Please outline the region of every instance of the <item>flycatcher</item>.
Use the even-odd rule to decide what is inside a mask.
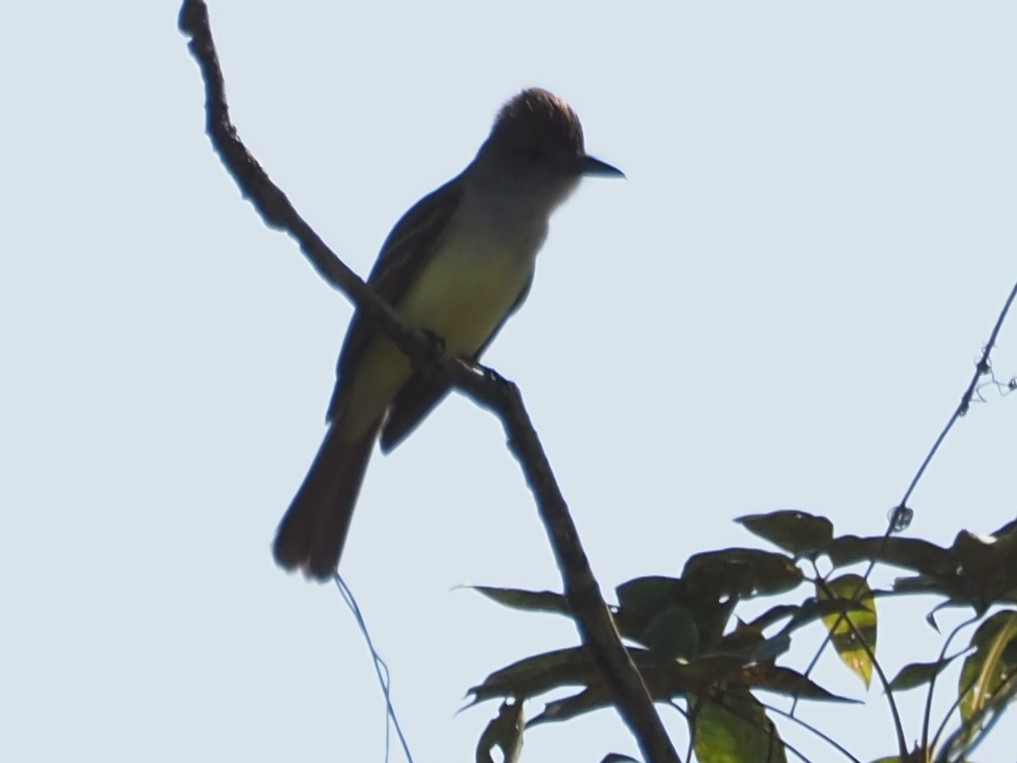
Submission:
[[[563,100],[542,89],[528,89],[511,99],[501,110],[486,141],[462,173],[418,202],[400,219],[386,239],[367,283],[411,325],[438,336],[447,355],[476,361],[527,294],[534,274],[535,259],[546,238],[550,214],[570,195],[584,175],[623,176],[619,170],[586,154],[579,118]],[[393,450],[448,393],[448,384],[431,373],[414,370],[408,358],[359,311],[354,314],[339,356],[336,385],[327,414],[328,432],[308,473],[279,526],[274,545],[275,561],[287,570],[302,569],[308,577],[324,580],[336,570],[371,453],[378,439],[383,453]]]

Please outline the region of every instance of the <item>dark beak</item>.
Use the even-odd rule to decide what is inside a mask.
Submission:
[[[581,166],[581,174],[591,176],[616,177],[625,178],[625,174],[614,166],[588,155],[583,158]]]

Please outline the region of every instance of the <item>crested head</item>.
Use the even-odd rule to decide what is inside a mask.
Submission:
[[[549,211],[566,198],[583,176],[588,174],[621,175],[619,171],[585,153],[583,131],[578,116],[564,100],[543,89],[531,88],[521,92],[506,103],[498,114],[489,136],[478,153],[473,165],[473,171],[490,188],[501,187],[513,195],[529,197],[535,207]]]
[[[563,156],[584,157],[584,141],[582,127],[577,115],[564,100],[545,90],[538,88],[531,88],[521,92],[505,104],[500,111],[492,128],[491,141],[508,143],[517,149],[534,153],[552,151]]]

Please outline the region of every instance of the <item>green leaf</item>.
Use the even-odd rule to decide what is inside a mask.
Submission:
[[[547,723],[566,721],[583,714],[611,706],[613,701],[605,686],[585,689],[579,693],[546,703],[544,710],[527,723],[528,728]]]
[[[928,684],[951,663],[957,655],[934,662],[916,662],[905,665],[889,683],[889,690],[894,691],[904,691]]]
[[[755,689],[762,689],[793,698],[846,703],[859,703],[859,701],[833,694],[802,674],[792,669],[766,664],[760,664],[747,667],[743,670],[741,681],[742,685]]]
[[[647,618],[651,618],[663,610],[670,604],[681,587],[681,581],[674,578],[662,576],[647,576],[630,580],[616,587],[616,594],[620,608]]]
[[[531,591],[519,589],[482,586],[470,586],[471,589],[502,605],[519,610],[537,612],[548,612],[570,616],[570,611],[566,600],[563,594],[547,591]]]
[[[866,687],[870,685],[872,670],[872,656],[875,652],[877,623],[874,598],[872,592],[864,578],[855,574],[847,574],[829,581],[817,581],[817,597],[822,600],[839,601],[851,606],[851,610],[838,614],[827,614],[822,618],[831,636],[831,641],[842,661],[863,680]],[[859,611],[856,605],[861,605],[864,609]]]
[[[664,627],[674,635],[668,622],[674,614],[663,615],[670,608],[677,611],[684,610],[690,622],[695,624],[697,631],[695,638],[697,646],[690,643],[680,651],[682,655],[711,648],[720,637],[729,618],[734,601],[720,601],[716,593],[695,583],[676,578],[660,576],[649,576],[631,580],[618,586],[616,590],[619,606],[613,613],[616,626],[623,638],[647,644],[647,630],[651,630],[651,638],[655,638],[654,630]],[[665,621],[655,622],[657,618],[663,616]],[[688,648],[693,648],[693,652],[688,652]]]
[[[960,673],[958,692],[962,720],[970,727],[964,729],[961,739],[966,742],[971,740],[980,729],[982,724],[973,721],[978,714],[992,702],[994,697],[1017,672],[1017,611],[1006,610],[994,614],[982,623],[971,639],[971,646],[975,646],[975,651],[965,659]]]
[[[682,580],[688,587],[701,591],[709,591],[714,597],[732,597],[745,598],[763,595],[774,595],[794,589],[803,581],[803,575],[793,559],[787,555],[755,549],[735,548],[697,554],[687,560],[682,575]]]
[[[962,530],[956,536],[952,550],[959,563],[957,567],[963,590],[969,601],[980,615],[992,604],[998,601],[1012,601],[1017,591],[1017,534],[1009,533],[999,537],[978,535]]]
[[[496,746],[502,752],[502,763],[517,763],[522,752],[524,721],[522,701],[514,702],[503,702],[496,717],[492,719],[480,737],[476,751],[476,763],[494,763],[491,753]]]
[[[584,647],[575,647],[545,653],[522,659],[489,675],[482,684],[471,688],[468,693],[474,695],[473,704],[497,697],[515,697],[521,699],[528,699],[564,685],[587,686],[601,681],[599,672],[587,655]]]
[[[881,536],[864,538],[851,535],[836,537],[824,550],[834,566],[839,567],[861,561],[877,561],[932,576],[952,575],[956,566],[955,558],[950,551],[924,540],[911,538],[885,537]]]
[[[745,515],[734,520],[756,535],[795,555],[810,555],[820,551],[833,539],[833,524],[828,518],[794,510],[782,510],[765,514]]]
[[[786,763],[787,759],[782,741],[776,728],[766,715],[763,706],[745,689],[732,689],[711,695],[690,698],[690,710],[689,717],[695,754],[700,763],[758,763],[763,760],[772,763]]]
[[[654,617],[638,639],[642,643],[661,660],[671,660],[679,658],[690,659],[697,655],[699,634],[695,621],[689,612],[683,606],[671,604]]]

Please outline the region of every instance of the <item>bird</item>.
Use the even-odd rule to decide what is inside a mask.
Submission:
[[[513,97],[499,110],[488,137],[463,172],[420,200],[399,219],[384,242],[366,283],[410,325],[435,337],[443,355],[477,362],[506,321],[524,302],[533,279],[536,255],[545,243],[551,213],[570,196],[584,176],[624,177],[620,170],[585,153],[583,129],[575,112],[564,100],[542,88],[527,88]],[[425,369],[415,369],[408,358],[379,330],[365,312],[356,309],[346,333],[337,364],[337,380],[326,417],[327,430],[312,465],[279,524],[273,546],[274,561],[287,571],[301,570],[308,579],[327,581],[337,570],[366,470],[377,441],[385,454],[398,446],[449,392],[448,382]]]

